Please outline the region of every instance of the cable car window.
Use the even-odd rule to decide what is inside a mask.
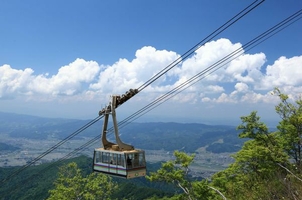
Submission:
[[[110,164],[112,164],[116,165],[117,163],[117,154],[111,153],[110,156]]]
[[[139,155],[140,154],[136,153],[135,152],[134,157],[133,163],[134,167],[138,167],[139,165]]]
[[[139,156],[139,165],[141,166],[145,166],[145,164],[144,153],[140,153]]]
[[[95,162],[98,163],[102,162],[101,153],[102,152],[97,152],[96,150],[95,155]]]
[[[127,154],[127,168],[132,168],[133,166],[133,154]]]
[[[125,163],[124,156],[120,154],[118,154],[117,157],[117,165],[124,167],[125,167]]]
[[[105,163],[109,163],[110,155],[110,153],[104,152],[102,152],[102,162]]]

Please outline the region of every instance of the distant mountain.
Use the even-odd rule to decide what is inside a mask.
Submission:
[[[173,123],[154,122],[150,123],[131,123],[126,126],[119,127],[120,136],[124,142],[132,144],[137,148],[155,150],[163,149],[167,151],[182,150],[189,152],[193,152],[202,147],[206,147],[207,150],[215,153],[226,152],[234,152],[239,150],[244,141],[244,140],[238,138],[238,133],[234,126],[216,125],[209,125],[194,123]],[[31,139],[41,139],[45,140],[49,137],[54,137],[60,139],[65,138],[81,128],[91,121],[89,120],[66,119],[52,118],[46,118],[27,115],[23,115],[8,113],[0,113],[0,133],[6,133],[13,137],[19,137]],[[88,128],[77,136],[77,138],[84,137],[93,137],[97,136],[101,133],[103,120],[101,120]],[[114,134],[110,132],[108,132],[109,138],[113,138]],[[109,123],[108,130],[112,130],[112,127]]]
[[[216,144],[220,144],[220,150],[215,153],[226,152],[233,152],[239,150],[244,141],[238,138],[238,133],[235,127],[231,126],[219,125],[209,125],[194,123],[164,123],[160,122],[158,123],[134,123],[120,130],[120,132],[125,141],[131,143],[138,148],[149,149],[153,150],[162,149],[169,151],[179,150],[183,150],[189,152],[193,152],[197,149],[201,147],[207,147],[213,152],[216,150],[211,148],[211,146]]]
[[[45,139],[50,136],[60,138],[64,138],[81,128],[91,120],[66,119],[60,118],[47,118],[34,116],[0,112],[0,133],[8,133],[12,137],[20,137],[30,139]],[[83,131],[86,137],[90,136],[94,136],[100,133],[101,124],[98,121],[99,128],[95,125],[91,126],[87,131]]]

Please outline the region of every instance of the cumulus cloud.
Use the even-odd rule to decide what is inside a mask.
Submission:
[[[204,97],[200,100],[203,102],[210,102],[212,100],[208,97]]]
[[[241,44],[237,43],[236,44],[232,44],[229,39],[218,39],[220,40],[210,42],[206,44],[197,50],[194,55],[183,62],[182,65],[173,70],[172,69],[172,73],[182,78],[175,84],[179,84],[182,83],[187,80],[199,73],[204,71],[207,68],[211,66],[221,59],[235,50],[241,47]],[[206,81],[220,81],[222,77],[222,73],[218,72],[218,77],[216,73],[207,77]],[[208,74],[203,74],[206,75]]]
[[[242,82],[249,83],[254,83],[262,79],[262,75],[261,68],[267,59],[263,53],[259,53],[257,54],[252,54],[254,55],[249,54],[245,54],[232,61],[231,61],[230,65],[226,68],[225,72],[230,78],[231,79]]]
[[[42,94],[59,95],[73,95],[87,89],[82,87],[81,89],[82,83],[89,83],[94,80],[100,69],[100,66],[96,62],[92,61],[86,61],[82,59],[77,59],[68,65],[61,67],[56,75],[54,75],[49,78],[45,75],[39,75],[33,78],[28,87],[29,91],[36,93]]]
[[[247,84],[240,82],[238,83],[236,83],[235,86],[236,91],[240,92],[244,92],[243,93],[248,91],[249,88]]]
[[[17,70],[6,64],[0,67],[0,98],[8,98],[12,97],[15,93],[19,93],[27,90],[25,90],[26,86],[30,80],[33,72],[33,70],[29,68],[27,68],[24,70]]]
[[[273,87],[283,87],[294,86],[299,87],[302,83],[302,78],[301,80],[302,74],[302,55],[300,56],[296,56],[291,58],[281,57],[277,60],[275,61],[273,65],[268,65],[266,69],[266,73],[260,84],[256,86],[260,89],[270,89]]]
[[[214,102],[221,103],[227,103],[225,102],[230,103],[234,103],[238,102],[234,99],[233,99],[231,95],[228,95],[224,93],[223,93],[217,98],[218,99],[214,98]]]
[[[135,57],[131,62],[126,59],[121,59],[115,63],[111,66],[106,66],[106,69],[102,71],[99,75],[97,83],[90,84],[90,89],[95,90],[101,91],[106,93],[107,92],[122,93],[131,88],[136,88],[143,84],[144,82],[148,80],[154,75],[160,71],[169,64],[179,57],[175,52],[163,50],[157,50],[153,47],[148,46],[140,49],[136,51]],[[156,87],[160,90],[162,89],[156,86],[160,83],[156,82],[152,85],[151,89]],[[166,81],[162,77],[161,81]]]
[[[290,58],[281,57],[272,65],[265,66],[266,58],[265,53],[248,54],[244,54],[228,63],[220,69],[211,74],[204,73],[204,70],[235,50],[240,49],[241,43],[232,43],[230,40],[222,38],[208,43],[200,48],[189,58],[183,61],[167,73],[144,90],[145,94],[141,99],[145,98],[149,101],[189,80],[192,77],[200,73],[202,81],[197,82],[179,95],[172,98],[174,102],[184,103],[188,102],[193,103],[203,102],[212,103],[230,103],[247,102],[251,103],[266,102],[269,98],[269,92],[275,87],[283,88],[289,92],[302,92],[302,69],[301,71],[302,56]],[[133,60],[122,58],[113,64],[105,66],[94,61],[86,61],[83,59],[77,59],[69,64],[61,67],[56,74],[50,76],[47,74],[34,75],[34,70],[29,68],[22,70],[13,69],[11,66],[7,65],[0,66],[0,98],[11,98],[22,95],[36,99],[43,98],[56,98],[58,95],[60,98],[85,99],[92,99],[113,94],[121,94],[130,89],[139,87],[153,76],[171,63],[179,57],[178,53],[172,51],[160,50],[150,46],[147,46],[137,50]]]
[[[95,77],[100,69],[100,66],[96,62],[92,61],[86,61],[82,59],[77,59],[68,65],[64,66],[60,68],[57,74],[50,77],[46,74],[34,75],[33,69],[27,68],[24,70],[19,70],[13,69],[8,65],[4,65],[0,67],[0,98],[4,98],[21,95],[22,94],[28,96],[34,95],[35,97],[39,97],[39,95],[48,95],[52,96],[63,95],[72,95],[87,89],[82,87],[82,83],[90,83]]]

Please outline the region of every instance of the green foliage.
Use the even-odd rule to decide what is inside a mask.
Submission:
[[[80,157],[69,159],[63,162],[53,163],[47,163],[35,166],[32,166],[17,175],[17,176],[6,182],[0,187],[0,199],[15,200],[40,199],[45,199],[49,196],[47,191],[53,188],[53,183],[57,177],[58,168],[62,165],[66,164],[70,162],[76,162],[82,168],[85,173],[91,170],[91,159],[84,156],[80,156]],[[0,179],[2,180],[9,175],[10,175],[21,167],[12,167],[10,168],[0,168]]]
[[[175,194],[177,195],[174,195],[170,197],[165,196],[165,197],[160,198],[156,196],[153,196],[149,198],[146,199],[149,200],[184,200],[185,198],[184,196],[180,194]]]
[[[58,177],[58,170],[60,167],[72,162],[76,162],[82,173],[83,177],[87,177],[92,171],[91,165],[92,163],[92,159],[85,156],[75,157],[77,158],[68,159],[63,162],[43,164],[35,166],[31,166],[26,170],[15,177],[0,187],[0,200],[17,200],[40,199],[45,199],[49,197],[48,191],[54,189],[53,183]],[[173,195],[174,189],[164,184],[156,183],[152,183],[144,178],[133,179],[129,180],[117,178],[111,179],[118,184],[118,188],[112,192],[112,199],[146,199],[153,196],[157,199],[165,196],[169,197]],[[19,167],[10,167],[8,168],[0,168],[0,181],[15,171],[19,169]],[[154,171],[160,167],[159,163],[152,164],[148,163],[148,171]]]
[[[177,159],[174,161],[170,161],[163,163],[161,168],[156,172],[151,172],[149,177],[148,175],[147,178],[151,181],[163,181],[169,183],[174,183],[176,182],[181,184],[187,185],[187,182],[184,177],[188,175],[189,168],[188,167],[192,162],[195,156],[194,154],[192,155],[188,155],[183,152],[176,151],[175,150],[174,155]]]
[[[96,199],[110,199],[112,193],[117,187],[111,180],[111,178],[105,175],[98,173],[93,173],[83,178],[81,171],[77,166],[77,164],[73,162],[60,168],[58,176],[58,179],[54,182],[55,188],[49,191],[50,195],[49,200],[55,200],[60,199],[64,200],[79,199],[91,200]]]
[[[215,193],[208,184],[206,180],[198,181],[192,180],[189,174],[189,167],[192,163],[196,154],[189,155],[183,152],[175,151],[174,155],[176,159],[173,161],[168,161],[162,164],[161,168],[156,172],[152,172],[146,178],[151,181],[158,181],[167,183],[172,184],[181,189],[183,193],[176,194],[172,197],[168,198],[162,198],[165,199],[214,199]]]
[[[134,199],[132,200],[141,199],[147,199],[152,197],[156,199],[159,199],[163,197],[168,197],[173,195],[173,193],[169,192],[166,191],[166,187],[164,186],[160,189],[156,189],[151,186],[147,187],[140,184],[135,181],[135,179],[131,179],[133,180],[127,180],[120,182],[118,182],[118,187],[111,197],[113,198],[111,199],[125,199],[129,200]]]
[[[302,169],[302,131],[302,101],[301,97],[293,103],[290,103],[288,95],[284,94],[276,87],[273,94],[279,96],[281,101],[275,108],[276,112],[280,115],[281,119],[282,119],[277,127],[279,131],[278,133],[280,138],[281,138],[280,143],[282,144],[283,148],[288,154],[292,158],[294,159],[298,169],[301,173]]]
[[[242,122],[243,123],[236,128],[243,131],[239,134],[240,139],[241,138],[247,138],[261,140],[263,137],[268,135],[268,129],[266,125],[262,122],[260,122],[260,117],[258,116],[256,111],[253,111],[249,116],[245,116],[241,117]]]
[[[255,111],[248,116],[241,117],[242,122],[243,123],[236,128],[243,131],[239,135],[239,137],[244,138],[248,138],[253,139],[245,142],[241,150],[235,154],[235,164],[239,165],[241,169],[245,169],[245,173],[253,172],[262,173],[260,172],[268,173],[272,170],[276,168],[277,163],[288,163],[288,157],[283,150],[279,144],[280,138],[274,133],[269,133],[266,125],[262,122],[260,122],[260,118]]]
[[[281,103],[276,108],[277,113],[283,118],[278,127],[279,131],[270,133],[266,125],[262,122],[260,122],[260,118],[255,111],[247,116],[241,117],[242,123],[237,128],[242,131],[238,136],[242,138],[250,138],[244,144],[241,150],[234,155],[235,162],[226,169],[215,174],[212,178],[212,185],[219,189],[230,199],[298,199],[301,194],[302,184],[300,171],[293,168],[299,169],[299,157],[300,147],[302,119],[300,122],[302,103],[300,100],[296,101],[296,106],[287,102],[288,96],[283,94],[276,88],[275,93],[280,97]],[[288,158],[294,158],[297,163],[292,164]]]

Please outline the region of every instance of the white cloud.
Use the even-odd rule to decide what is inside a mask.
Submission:
[[[9,98],[13,96],[17,93],[19,93],[25,90],[26,86],[30,80],[33,70],[29,68],[24,69],[26,70],[22,70],[12,69],[9,65],[5,64],[7,65],[0,66],[0,99],[3,98]]]
[[[82,83],[90,83],[95,77],[100,69],[97,63],[93,61],[86,61],[82,59],[77,59],[68,65],[64,66],[60,68],[57,74],[49,78],[47,74],[35,75],[33,70],[29,68],[23,70],[19,70],[13,69],[8,65],[4,65],[0,67],[0,98],[6,98],[10,96],[17,96],[22,94],[28,97],[32,96],[35,99],[39,99],[39,95],[48,95],[52,96],[61,95],[73,95],[77,93],[87,89],[82,87]]]
[[[247,92],[249,89],[248,85],[244,83],[240,82],[238,83],[236,83],[235,86],[236,91],[243,93],[241,92]]]
[[[92,61],[86,61],[82,59],[77,59],[68,65],[64,66],[59,69],[57,74],[49,78],[45,75],[39,75],[33,78],[28,87],[29,91],[40,94],[57,95],[73,95],[83,91],[88,88],[82,88],[82,83],[89,83],[94,80],[100,70],[100,66],[96,62]]]
[[[213,100],[214,102],[219,103],[235,103],[237,102],[235,98],[234,100],[231,96],[224,93],[222,93],[218,98]]]
[[[251,54],[245,54],[232,61],[225,71],[229,76],[231,80],[234,79],[237,81],[248,83],[254,83],[258,81],[262,78],[261,68],[265,62],[266,61],[266,57],[263,53],[261,53],[257,54],[249,55]]]
[[[271,89],[275,87],[283,87],[294,86],[298,87],[301,86],[302,82],[302,55],[300,56],[296,56],[291,58],[281,57],[277,60],[275,61],[273,65],[268,65],[266,69],[266,73],[264,78],[262,80],[260,85],[257,85],[257,88],[266,90]]]
[[[29,68],[22,70],[13,69],[8,65],[0,66],[0,99],[19,97],[24,97],[37,100],[47,100],[51,101],[56,99],[72,101],[90,100],[88,101],[97,100],[106,103],[110,94],[121,94],[130,89],[139,87],[153,76],[180,56],[175,52],[164,50],[158,50],[153,47],[147,46],[137,50],[133,60],[129,60],[122,58],[112,65],[105,66],[93,61],[86,61],[82,59],[77,59],[73,62],[58,69],[58,73],[51,76],[44,74],[35,75],[34,70]],[[280,87],[283,91],[291,96],[295,94],[301,94],[302,90],[302,69],[301,71],[302,56],[290,58],[280,57],[273,65],[265,66],[266,58],[265,53],[257,53],[255,54],[244,54],[217,71],[198,82],[170,100],[179,103],[178,106],[185,106],[191,104],[206,103],[212,106],[225,103],[234,105],[242,103],[243,104],[269,103],[276,102],[276,98],[269,94],[274,87]],[[234,44],[230,41],[226,39],[219,39],[208,43],[196,51],[193,56],[184,61],[178,65],[144,90],[135,101],[139,101],[145,104],[150,102],[179,85],[183,83],[202,71],[233,51],[242,47],[239,43]]]
[[[203,102],[210,102],[212,100],[208,97],[205,97],[200,100]]]
[[[241,47],[240,43],[233,44],[227,39],[218,39],[220,40],[210,42],[206,44],[197,50],[194,55],[183,62],[181,66],[178,67],[172,71],[174,75],[181,77],[180,81],[176,82],[176,84],[179,84],[197,74],[214,64],[221,59],[233,51]],[[219,81],[224,76],[220,73],[219,72],[217,73],[223,76],[217,76],[217,74],[216,73],[207,77],[204,81]]]
[[[220,94],[225,91],[223,87],[218,85],[209,85],[203,89],[203,92],[206,93],[210,94],[212,93],[216,93]]]
[[[136,88],[142,85],[146,81],[176,59],[179,56],[174,52],[163,50],[157,50],[153,47],[148,46],[137,50],[136,54],[136,58],[129,62],[127,59],[121,59],[117,62],[111,66],[106,66],[106,69],[101,72],[97,82],[90,85],[90,89],[104,92],[123,93],[131,88]],[[156,87],[161,83],[157,82],[151,86]],[[161,81],[165,81],[165,79],[161,78]],[[157,87],[158,91],[162,88]],[[155,90],[151,88],[150,88],[149,90]]]

